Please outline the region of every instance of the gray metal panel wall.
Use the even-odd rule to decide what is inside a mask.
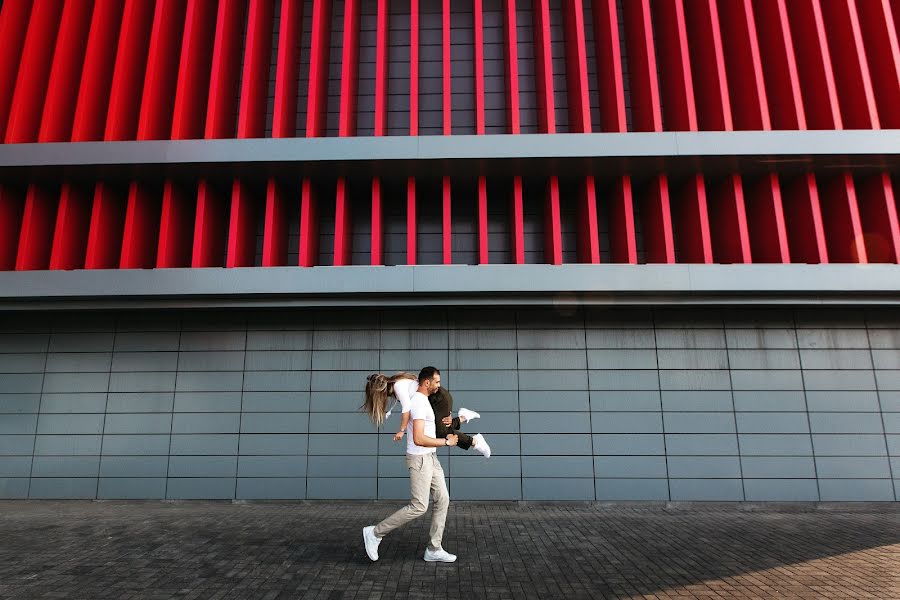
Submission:
[[[900,315],[896,310],[756,309],[560,309],[419,309],[368,311],[217,312],[24,315],[7,313],[0,322],[0,498],[405,498],[409,487],[401,457],[405,447],[391,440],[398,416],[379,434],[358,411],[365,375],[437,365],[458,407],[477,409],[483,417],[463,429],[483,432],[494,449],[490,459],[456,449],[441,451],[453,499],[664,500],[791,501],[896,500],[900,466]]]

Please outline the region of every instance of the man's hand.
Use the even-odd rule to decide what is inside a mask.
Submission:
[[[447,445],[452,446],[456,446],[458,442],[458,435],[454,434],[450,434],[445,438],[449,441]]]
[[[448,416],[440,420],[445,425],[449,426],[452,425],[452,416]]]
[[[403,438],[404,432],[404,431],[398,431],[393,437],[394,442],[399,441]]]

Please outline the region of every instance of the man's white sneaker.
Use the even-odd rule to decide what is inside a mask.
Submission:
[[[491,457],[491,451],[490,447],[484,438],[482,434],[476,434],[473,438],[474,443],[473,448],[480,453],[486,457]]]
[[[451,563],[456,561],[457,556],[449,553],[442,549],[432,551],[426,548],[424,556],[424,560],[428,562],[444,562]]]
[[[458,411],[458,417],[464,417],[466,422],[479,418],[480,414],[474,411],[464,408],[460,408]]]
[[[378,547],[381,541],[374,533],[375,526],[363,527],[363,538],[366,552],[369,558],[373,561],[378,561]]]

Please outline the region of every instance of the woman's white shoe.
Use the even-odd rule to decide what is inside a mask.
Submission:
[[[464,408],[459,408],[458,413],[459,417],[465,418],[466,422],[471,421],[480,417],[480,414],[474,411]]]
[[[482,434],[476,434],[473,438],[474,443],[473,448],[480,453],[486,457],[490,457],[491,453],[490,447],[484,438]]]

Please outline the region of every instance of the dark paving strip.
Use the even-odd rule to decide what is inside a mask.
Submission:
[[[454,565],[422,562],[430,514],[388,537],[381,545],[381,561],[370,563],[361,545],[361,528],[391,513],[398,503],[307,502],[291,504],[187,502],[0,501],[0,598],[147,598],[258,598],[262,599],[319,598],[729,598],[900,598],[900,504],[800,506],[681,505],[499,504],[452,503],[443,546],[460,557]]]

